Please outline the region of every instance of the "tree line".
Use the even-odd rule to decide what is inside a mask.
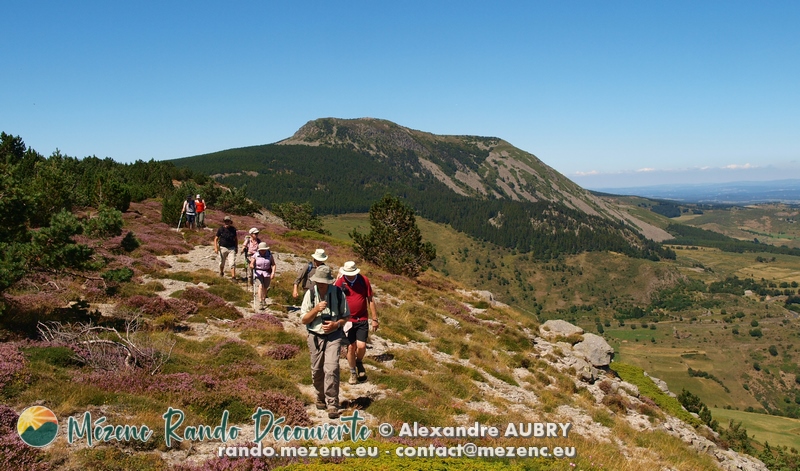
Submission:
[[[458,195],[423,169],[412,152],[390,154],[391,165],[367,155],[343,148],[300,146],[264,145],[224,151],[173,161],[176,165],[214,176],[222,184],[240,187],[246,185],[248,196],[266,206],[294,202],[309,202],[319,214],[336,214],[365,212],[388,192],[404,200],[420,215],[435,222],[446,224],[477,239],[531,254],[536,258],[548,259],[561,254],[572,254],[587,251],[616,251],[630,256],[654,259],[674,257],[674,252],[646,239],[630,226],[578,211],[556,202],[525,202],[500,199],[479,199]],[[448,149],[449,154],[457,154],[458,149]]]
[[[694,227],[680,224],[671,224],[665,229],[675,237],[667,243],[678,245],[699,246],[717,248],[723,251],[728,252],[742,253],[747,252],[763,252],[796,256],[800,256],[800,249],[794,248],[790,248],[784,245],[778,246],[758,243],[754,241],[739,240],[716,232]]]
[[[122,212],[127,210],[131,202],[167,195],[174,191],[173,180],[187,180],[193,177],[202,182],[210,181],[207,177],[186,168],[180,168],[168,162],[140,161],[129,164],[118,163],[109,158],[101,159],[93,156],[82,159],[67,156],[56,150],[50,157],[45,157],[26,145],[20,137],[1,132],[0,137],[0,294],[32,270],[53,271],[66,269],[79,270],[94,270],[102,268],[103,260],[94,260],[92,248],[75,241],[75,236],[85,234],[95,237],[108,237],[122,234]],[[80,208],[95,208],[95,217],[79,219],[73,212]]]

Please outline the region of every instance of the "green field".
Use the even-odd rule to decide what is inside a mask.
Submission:
[[[725,426],[730,420],[741,422],[751,436],[761,443],[768,442],[770,446],[785,446],[791,448],[800,449],[800,419],[796,419],[732,410],[716,408],[711,408],[712,416]]]

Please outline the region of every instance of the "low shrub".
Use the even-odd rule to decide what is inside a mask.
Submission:
[[[6,405],[0,404],[0,469],[8,470],[12,470],[16,469],[30,471],[48,471],[52,468],[50,464],[44,461],[45,455],[43,452],[36,448],[31,447],[25,444],[18,435],[17,428],[18,414],[12,409]]]
[[[267,356],[276,360],[285,360],[293,358],[300,352],[300,348],[295,345],[287,344],[279,344],[281,345],[276,345],[266,352],[266,356]]]
[[[0,343],[0,392],[8,385],[15,381],[22,381],[24,378],[27,362],[24,356],[15,343]]]

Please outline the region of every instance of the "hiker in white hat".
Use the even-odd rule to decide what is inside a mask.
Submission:
[[[370,281],[361,272],[354,261],[347,261],[339,271],[343,276],[335,281],[335,285],[344,291],[350,312],[350,319],[351,326],[346,333],[348,344],[347,358],[350,369],[349,385],[368,380],[363,363],[370,326],[374,332],[379,326],[377,315],[377,307],[374,299]]]
[[[305,291],[311,288],[312,283],[311,278],[319,266],[323,266],[328,257],[324,249],[318,248],[312,255],[312,260],[299,271],[293,287],[293,297],[296,298],[299,296],[299,290],[301,287]]]
[[[266,306],[266,295],[272,280],[275,276],[276,270],[275,260],[270,250],[270,248],[266,242],[262,242],[258,245],[256,253],[252,258],[250,265],[253,275],[253,283],[258,284],[258,294],[260,302],[260,310],[264,310]]]
[[[248,284],[252,286],[253,280],[253,272],[250,268],[251,264],[251,258],[257,253],[259,245],[262,241],[259,237],[259,228],[253,227],[248,231],[248,235],[245,236],[241,251],[245,259],[245,266],[247,267],[246,274]]]

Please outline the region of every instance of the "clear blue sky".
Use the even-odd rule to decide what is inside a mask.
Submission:
[[[435,134],[470,134],[500,137],[529,152],[582,185],[596,188],[672,182],[798,178],[800,169],[800,1],[516,1],[342,1],[221,2],[15,1],[2,2],[3,25],[0,38],[4,61],[0,78],[0,130],[22,137],[29,146],[48,156],[57,148],[70,156],[96,155],[122,161],[177,158],[236,147],[270,143],[286,138],[309,120],[324,117],[376,117]]]

